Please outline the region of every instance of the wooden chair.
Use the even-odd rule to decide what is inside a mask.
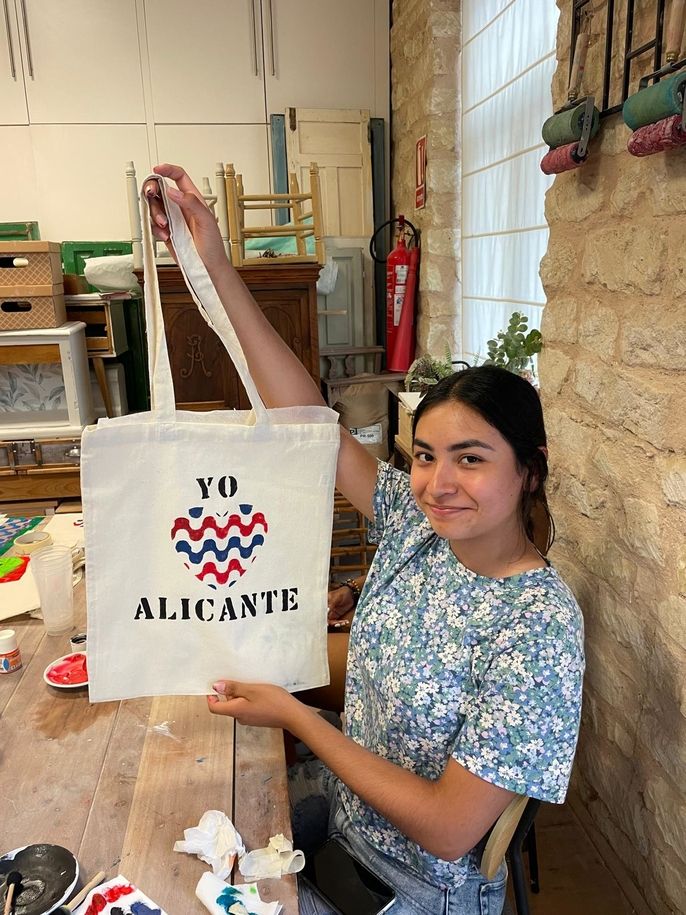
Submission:
[[[125,176],[133,259],[133,270],[142,269],[143,264],[142,249],[142,229],[140,216],[138,183],[134,161],[127,161],[125,169]],[[229,253],[227,204],[226,200],[224,164],[218,161],[215,167],[215,177],[217,181],[217,193],[213,194],[208,177],[202,177],[201,182],[202,194],[210,209],[216,217],[227,254]]]
[[[367,526],[363,515],[336,489],[334,504],[330,573],[331,582],[368,572],[376,549],[375,545],[369,543],[367,536]]]
[[[296,175],[291,173],[289,183],[289,193],[244,194],[242,175],[236,173],[233,164],[228,163],[225,174],[229,230],[229,240],[231,263],[236,267],[248,265],[255,266],[277,263],[325,263],[325,255],[319,170],[315,162],[310,164],[310,193],[300,193]],[[253,238],[278,238],[291,237],[295,240],[296,253],[246,258],[246,240]],[[253,226],[246,225],[245,214],[247,210],[279,210],[290,209],[291,219],[290,224]],[[315,254],[308,254],[305,238],[314,237]]]
[[[517,915],[529,915],[528,895],[522,855],[525,841],[529,858],[530,886],[533,893],[539,891],[537,858],[534,825],[534,820],[540,804],[539,800],[518,795],[511,802],[495,823],[487,840],[482,856],[480,868],[482,874],[488,879],[493,879],[506,856],[510,867]]]

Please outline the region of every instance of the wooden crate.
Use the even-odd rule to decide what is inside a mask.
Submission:
[[[40,234],[38,222],[33,221],[28,221],[24,222],[0,222],[0,240],[3,239],[10,241],[31,240],[40,240]]]

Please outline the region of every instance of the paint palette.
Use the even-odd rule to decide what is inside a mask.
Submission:
[[[86,657],[85,652],[74,652],[57,659],[47,666],[43,674],[44,681],[49,685],[57,688],[70,689],[88,686],[88,677]]]
[[[78,864],[73,854],[63,847],[49,844],[36,844],[16,849],[0,857],[0,899],[5,900],[6,889],[5,884],[7,875],[13,871],[17,871],[22,875],[21,890],[16,897],[16,915],[46,915],[52,911],[70,896],[77,882],[79,871]]]
[[[86,898],[75,910],[74,915],[117,915],[125,913],[129,915],[166,915],[165,911],[150,899],[140,890],[121,875],[106,882],[97,887],[88,894]]]

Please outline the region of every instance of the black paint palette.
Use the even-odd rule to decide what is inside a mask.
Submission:
[[[63,847],[49,844],[35,844],[14,850],[0,857],[0,901],[4,907],[7,892],[6,879],[8,874],[13,871],[21,873],[21,892],[15,896],[16,904],[16,915],[47,915],[68,898],[76,885],[79,871],[78,864],[73,854]]]

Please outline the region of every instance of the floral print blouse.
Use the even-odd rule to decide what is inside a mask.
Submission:
[[[437,780],[451,757],[471,772],[489,782],[521,794],[556,803],[565,799],[578,734],[584,664],[582,615],[571,592],[551,566],[497,579],[483,577],[462,566],[451,550],[449,541],[436,535],[411,494],[408,475],[379,462],[371,536],[380,544],[354,617],[349,650],[346,691],[346,731],[350,737],[373,752],[424,777]],[[341,801],[357,829],[375,848],[400,861],[436,886],[462,885],[474,860],[473,852],[456,861],[440,860],[418,846],[342,784]]]

